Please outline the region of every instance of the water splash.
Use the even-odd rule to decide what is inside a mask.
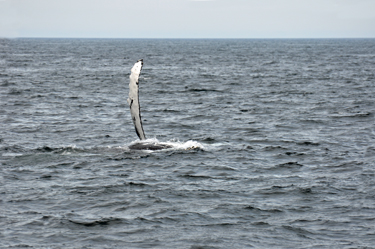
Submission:
[[[148,138],[150,139],[142,140],[136,140],[131,142],[128,146],[128,148],[136,144],[147,145],[151,144],[152,145],[164,145],[170,148],[163,149],[166,150],[188,150],[199,149],[204,150],[205,148],[202,144],[196,141],[191,140],[184,142],[180,142],[179,140],[175,139],[165,142],[161,142],[156,138]],[[150,150],[145,150],[148,151],[152,151]]]

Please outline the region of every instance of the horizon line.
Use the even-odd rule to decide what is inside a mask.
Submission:
[[[194,39],[199,40],[197,39],[204,40],[225,40],[223,39],[231,40],[229,39],[237,40],[244,39],[242,40],[259,39],[375,39],[375,37],[250,37],[246,38],[242,37],[241,38],[231,37],[217,37],[213,38],[203,37],[187,37],[183,38],[179,37],[46,37],[39,36],[33,37],[22,36],[20,37],[1,37],[0,35],[0,39],[146,39],[144,40],[149,39],[159,40],[166,39],[176,39],[174,40],[181,39],[185,39],[185,40],[189,39],[194,40]]]

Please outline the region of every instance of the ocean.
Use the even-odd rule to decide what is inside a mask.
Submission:
[[[191,249],[238,248],[375,248],[375,39],[57,39],[0,39],[0,158],[1,176],[0,199],[0,248],[187,248]],[[144,63],[139,82],[139,92],[144,131],[148,139],[170,144],[173,148],[157,151],[137,151],[128,149],[137,139],[127,102],[130,70],[138,59],[143,59]]]

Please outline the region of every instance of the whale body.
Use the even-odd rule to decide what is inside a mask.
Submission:
[[[129,146],[130,149],[135,150],[159,150],[169,148],[171,148],[171,146],[167,144],[152,142],[147,142],[145,134],[143,128],[141,117],[139,98],[139,78],[143,65],[143,59],[139,59],[134,65],[131,70],[129,88],[129,96],[127,100],[128,104],[129,104],[131,116],[135,129],[137,135],[141,141],[136,143]]]

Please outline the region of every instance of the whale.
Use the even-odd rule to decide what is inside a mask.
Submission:
[[[171,148],[173,146],[163,143],[161,143],[150,140],[147,140],[144,131],[142,123],[141,114],[141,110],[139,100],[139,78],[143,65],[143,59],[139,59],[134,65],[131,69],[131,73],[129,77],[130,81],[129,84],[129,96],[127,100],[130,110],[131,117],[133,122],[136,133],[140,140],[130,145],[128,149],[135,150],[159,150]]]

